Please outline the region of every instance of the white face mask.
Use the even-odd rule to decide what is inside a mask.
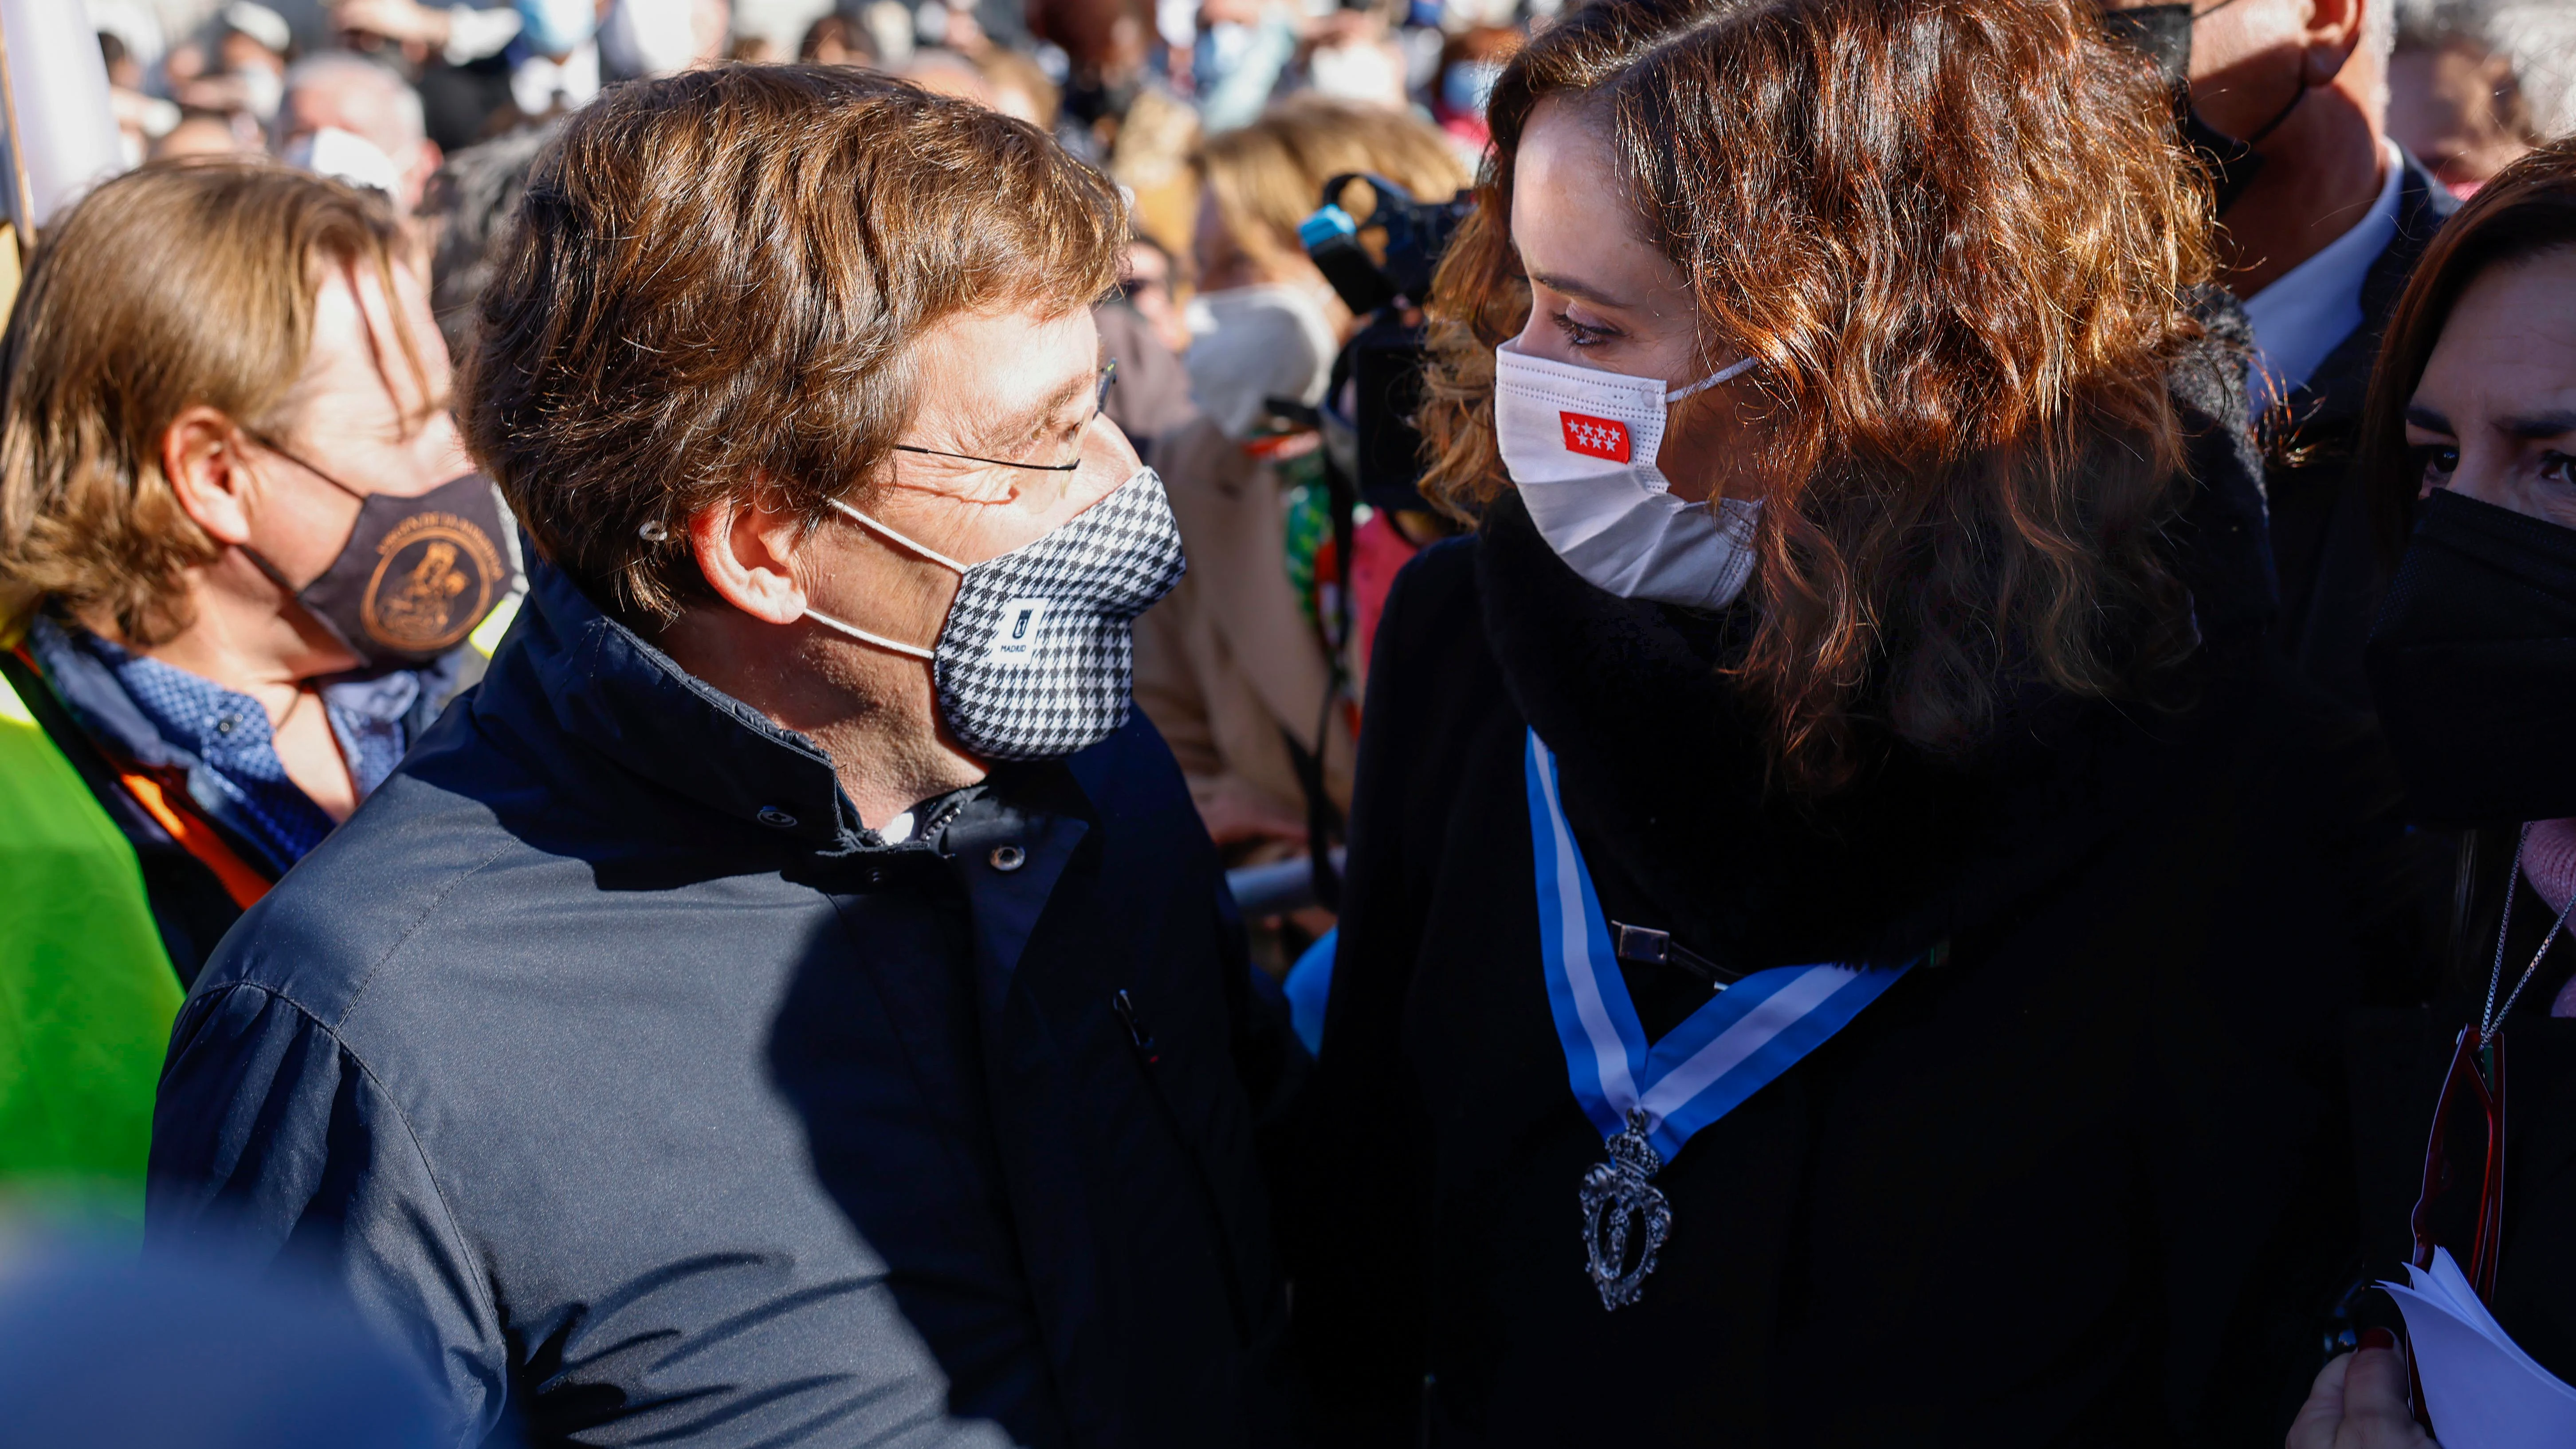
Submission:
[[[339,128],[323,127],[288,144],[280,158],[289,166],[363,187],[376,189],[390,197],[400,197],[402,186],[401,170],[386,153],[361,136]]]
[[[1742,499],[1687,504],[1670,494],[1668,481],[1655,465],[1671,405],[1752,368],[1749,357],[1687,387],[1667,392],[1660,380],[1556,362],[1521,353],[1508,341],[1496,350],[1495,426],[1502,460],[1543,539],[1577,574],[1611,594],[1707,609],[1723,608],[1742,591],[1756,559],[1751,547],[1760,505]]]
[[[1290,284],[1264,284],[1202,293],[1191,302],[1189,317],[1193,338],[1183,360],[1194,405],[1230,437],[1240,441],[1253,437],[1268,414],[1267,399],[1276,397],[1313,406],[1320,402],[1327,387],[1337,346],[1331,322],[1314,292]]]

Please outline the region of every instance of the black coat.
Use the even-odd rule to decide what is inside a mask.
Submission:
[[[1494,504],[1477,535],[1426,551],[1399,580],[1377,641],[1359,769],[1341,947],[1305,1129],[1310,1168],[1295,1213],[1296,1340],[1314,1386],[1362,1443],[1458,1445],[1930,1445],[2279,1443],[2352,1249],[2331,1021],[2347,990],[2356,851],[2385,843],[2333,810],[2357,746],[2284,696],[2261,639],[2272,617],[2257,494],[2232,377],[2196,372],[2199,495],[2173,536],[2206,642],[2185,708],[2025,699],[1981,752],[1948,761],[1895,747],[1855,789],[1807,809],[1769,793],[1746,710],[1714,670],[1745,621],[1614,599],[1579,580],[1547,549],[1514,496]],[[1829,960],[1897,962],[1947,939],[1947,964],[1914,971],[1836,1037],[1692,1140],[1658,1178],[1676,1222],[1641,1304],[1606,1314],[1585,1273],[1576,1187],[1604,1146],[1571,1095],[1542,980],[1521,750],[1530,726],[1558,753],[1566,808],[1610,918],[1670,930],[1681,944],[1740,970]],[[1623,967],[1651,1033],[1706,999],[1706,989],[1660,967]]]
[[[1279,1420],[1267,1377],[1282,1310],[1244,1085],[1275,1066],[1215,857],[1170,754],[1142,718],[1065,763],[1011,767],[943,803],[923,840],[888,848],[865,836],[822,751],[696,680],[542,568],[525,612],[480,689],[450,712],[361,810],[247,915],[199,979],[178,1020],[155,1121],[147,1233],[162,1246],[240,1233],[258,1254],[300,1250],[327,1262],[374,1321],[418,1353],[468,1445],[510,1414],[538,1444],[1210,1446],[1263,1442]]]
[[[2419,162],[2408,155],[2400,183],[2397,232],[2366,272],[2360,298],[2363,321],[2266,420],[2269,522],[2281,591],[2280,640],[2306,678],[2352,708],[2368,711],[2371,707],[2361,654],[2391,574],[2394,540],[2388,536],[2392,500],[2375,498],[2355,470],[2364,405],[2386,325],[2430,239],[2461,203]]]

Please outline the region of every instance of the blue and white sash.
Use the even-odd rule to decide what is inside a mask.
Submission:
[[[1862,968],[1832,964],[1780,967],[1752,974],[1725,988],[1650,1047],[1615,958],[1601,907],[1558,798],[1556,760],[1533,729],[1527,742],[1527,791],[1534,841],[1541,943],[1550,1003],[1575,1096],[1606,1141],[1628,1130],[1632,1110],[1644,1113],[1646,1142],[1668,1163],[1697,1131],[1729,1112],[1838,1031],[1911,968]]]

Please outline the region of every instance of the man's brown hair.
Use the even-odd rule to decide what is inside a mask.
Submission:
[[[617,87],[572,116],[537,162],[481,303],[459,393],[468,445],[506,492],[541,553],[628,621],[652,628],[706,591],[682,532],[686,518],[716,501],[765,485],[818,523],[827,505],[873,475],[915,411],[910,347],[929,326],[960,312],[1034,306],[1055,315],[1092,304],[1114,284],[1128,223],[1113,186],[1025,124],[870,73],[830,67],[733,65]]]
[[[222,158],[154,165],[103,184],[48,230],[0,344],[0,623],[13,623],[40,598],[79,618],[109,618],[128,643],[160,644],[187,627],[185,569],[215,562],[222,550],[186,513],[161,466],[161,437],[183,408],[209,406],[251,433],[274,437],[289,433],[295,392],[311,345],[315,298],[331,269],[365,269],[392,295],[399,234],[392,211],[352,188],[263,161]],[[393,338],[418,375],[418,346],[436,346],[435,338]]]

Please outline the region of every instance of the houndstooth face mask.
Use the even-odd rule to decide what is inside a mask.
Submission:
[[[1062,525],[1024,547],[969,566],[915,542],[848,504],[833,499],[832,507],[904,549],[960,574],[960,587],[933,648],[885,638],[808,607],[817,622],[872,645],[932,662],[939,707],[958,740],[977,756],[1010,761],[1068,756],[1111,735],[1128,717],[1132,676],[1132,620],[1174,588],[1185,568],[1179,533],[1158,473],[1146,468]]]

